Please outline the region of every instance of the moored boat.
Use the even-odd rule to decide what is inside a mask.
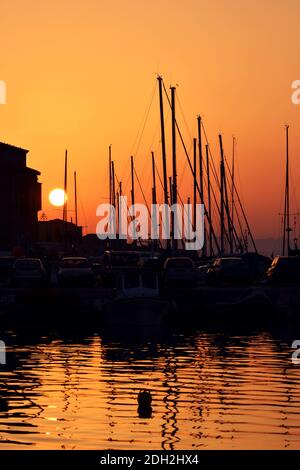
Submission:
[[[137,271],[128,273],[125,276],[122,272],[118,278],[116,291],[113,299],[103,304],[101,311],[101,315],[104,323],[108,324],[117,325],[121,324],[128,325],[159,325],[163,323],[168,315],[174,307],[170,301],[160,298],[158,282],[157,276],[146,272],[142,273]]]

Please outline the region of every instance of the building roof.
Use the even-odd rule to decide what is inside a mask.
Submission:
[[[0,151],[3,150],[10,150],[16,152],[17,151],[24,153],[25,151],[26,155],[29,151],[29,150],[21,148],[22,147],[13,146],[13,145],[2,142],[0,142]]]
[[[82,228],[79,226],[75,226],[77,225],[72,222],[68,221],[61,220],[63,219],[55,218],[57,219],[43,220],[38,220],[39,224],[44,225],[48,225],[52,226],[55,225],[60,226],[58,225],[73,227],[78,228]]]
[[[36,175],[40,175],[40,171],[27,167],[27,154],[29,151],[25,149],[11,145],[6,143],[0,142],[0,160],[1,170],[7,169],[11,172],[11,168],[15,168],[15,170],[22,171]]]
[[[25,169],[27,173],[31,173],[36,175],[39,176],[41,175],[41,172],[37,170],[33,169],[29,167],[26,167]]]

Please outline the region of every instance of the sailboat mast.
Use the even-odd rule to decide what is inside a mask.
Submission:
[[[173,193],[172,189],[173,187],[172,182],[172,178],[173,177],[169,176],[169,184],[170,200],[170,205],[173,205]]]
[[[153,182],[152,193],[152,204],[155,205],[157,204],[156,185],[156,177],[155,162],[155,158],[153,150],[151,153],[152,161],[152,178]],[[153,240],[152,247],[156,248],[158,244],[157,240]],[[156,226],[156,213],[154,210],[153,217],[153,222]]]
[[[220,225],[221,251],[222,256],[224,253],[224,161],[223,152],[222,137],[219,133],[219,141],[221,158],[220,163]]]
[[[120,237],[121,226],[122,210],[123,206],[121,202],[122,194],[122,181],[119,181],[119,190],[117,194],[118,194],[117,202],[118,210],[118,233]]]
[[[289,192],[289,126],[287,125],[285,126],[286,132],[286,165],[285,188],[285,204],[284,217],[283,240],[283,257],[286,253],[286,247],[287,249],[287,255],[289,255],[290,249],[290,225]]]
[[[209,219],[211,220],[212,215],[211,208],[211,192],[210,173],[209,153],[209,147],[207,143],[205,147],[206,151],[206,163],[207,177],[208,205],[208,211]],[[214,255],[213,254],[212,239],[212,232],[211,225],[209,225],[209,238],[210,252],[210,256]]]
[[[201,202],[203,205],[203,163],[202,144],[202,131],[201,126],[202,128],[202,122],[200,114],[197,118],[198,130],[198,140],[199,160],[199,168],[200,188],[200,192]]]
[[[171,103],[172,125],[172,205],[177,203],[177,166],[176,145],[176,119],[175,96],[175,91],[176,89],[173,85],[171,88]],[[172,224],[173,246],[175,250],[177,247],[177,241],[175,238],[175,219],[177,216],[177,214],[172,212]]]
[[[133,207],[134,209],[135,201],[135,194],[134,175],[134,160],[132,155],[131,157],[131,199],[132,209]],[[135,214],[135,210],[133,209],[134,211],[133,215],[132,213],[132,219],[130,220],[134,221]],[[136,231],[134,227],[134,234],[136,234]],[[135,228],[135,224],[134,222],[134,226]]]
[[[114,161],[112,161],[111,164],[111,186],[112,190],[111,199],[111,203],[113,207],[116,207],[115,183],[115,176]]]
[[[233,227],[234,225],[234,186],[235,168],[235,136],[233,136],[233,140],[232,157],[232,163],[231,182],[231,221]]]
[[[64,197],[65,199],[63,209],[63,221],[66,222],[67,222],[67,186],[68,168],[68,152],[69,151],[65,150],[65,160],[64,179]]]
[[[203,163],[202,142],[202,120],[200,115],[197,116],[198,139],[199,164],[199,168],[200,190],[200,203],[204,205],[204,195],[203,174]],[[204,226],[204,243],[202,251],[202,255],[206,257],[206,230]]]
[[[135,198],[134,181],[134,163],[133,156],[131,156],[131,202],[133,207],[135,203]]]
[[[197,200],[196,196],[197,192],[197,184],[196,186],[197,178],[197,140],[195,137],[193,140],[193,172],[194,170],[193,179],[193,226],[195,231],[196,223],[196,204]]]
[[[78,213],[77,196],[77,175],[75,170],[74,175],[74,184],[75,200],[75,220],[76,228],[78,225]]]
[[[171,99],[172,121],[172,160],[173,176],[172,174],[173,182],[172,180],[173,186],[173,194],[172,203],[175,204],[177,203],[177,167],[176,146],[176,122],[175,101],[175,87],[171,87]]]
[[[287,253],[289,256],[290,248],[290,209],[289,204],[290,206],[289,193],[289,127],[287,124],[286,129],[286,189],[287,193],[286,198],[287,216],[286,214],[287,220]]]
[[[159,99],[160,111],[161,133],[161,140],[162,152],[163,174],[164,196],[164,203],[168,205],[168,180],[167,175],[166,152],[165,129],[164,123],[164,119],[163,96],[163,84],[162,82],[163,80],[161,76],[158,76],[157,79],[158,79],[159,87]]]
[[[230,253],[233,253],[233,238],[234,236],[233,231],[233,227],[231,221],[230,209],[229,204],[227,186],[226,170],[224,162],[224,154],[223,157],[223,176],[224,182],[223,180],[224,196],[224,208],[226,212],[227,223],[228,235],[229,239]],[[222,141],[222,137],[221,135],[221,139]],[[223,146],[222,144],[222,148],[223,150]]]
[[[112,202],[112,166],[111,149],[111,145],[109,145],[109,203],[111,206]]]
[[[155,162],[155,158],[153,150],[151,153],[152,159],[152,177],[153,181],[152,196],[152,203],[155,204],[156,204],[157,199],[156,196],[156,179]]]

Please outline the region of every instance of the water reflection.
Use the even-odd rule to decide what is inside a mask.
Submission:
[[[5,333],[8,363],[0,368],[0,448],[73,449],[122,449],[255,448],[300,448],[300,366],[292,365],[289,335],[285,332],[282,337],[276,332],[261,331],[224,333],[216,331],[180,332],[158,329],[126,329],[80,333],[31,334],[9,331]],[[137,399],[140,390],[149,390],[152,399],[150,415],[139,413]]]

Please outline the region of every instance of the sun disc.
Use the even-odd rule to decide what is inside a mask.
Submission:
[[[63,189],[57,188],[53,190],[52,190],[49,195],[49,199],[50,203],[54,206],[59,207],[64,205],[68,198],[67,195]]]

